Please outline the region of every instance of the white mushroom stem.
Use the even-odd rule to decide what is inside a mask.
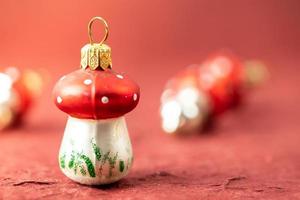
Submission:
[[[64,135],[59,154],[60,167],[64,174],[74,181],[84,184],[91,185],[95,185],[108,184],[119,180],[123,177],[126,176],[132,164],[133,157],[131,144],[127,129],[126,123],[124,117],[102,120],[94,120],[80,119],[72,117],[69,117],[67,123]]]
[[[161,110],[162,126],[163,129],[166,133],[171,134],[182,132],[192,132],[198,129],[201,129],[211,108],[211,103],[208,96],[202,91],[194,87],[187,87],[178,91],[175,97],[169,98],[164,99],[165,94],[167,94],[168,90],[165,91],[162,96]]]

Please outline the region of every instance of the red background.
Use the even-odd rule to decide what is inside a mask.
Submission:
[[[0,197],[6,198],[37,197],[45,197],[49,198],[99,196],[111,197],[164,198],[167,191],[173,192],[167,196],[180,199],[187,195],[191,198],[206,197],[225,199],[234,197],[284,197],[288,195],[299,198],[300,154],[298,150],[299,132],[299,88],[300,22],[299,1],[261,0],[200,1],[194,0],[159,1],[122,0],[116,1],[10,1],[0,1],[0,65],[42,69],[48,72],[43,94],[27,118],[27,123],[23,128],[4,132],[0,137],[2,163],[0,169]],[[80,186],[71,182],[60,173],[56,158],[65,123],[66,115],[56,108],[51,100],[51,90],[56,80],[62,75],[78,68],[80,60],[80,48],[88,42],[87,25],[90,18],[98,15],[103,17],[109,22],[110,32],[108,42],[113,52],[113,68],[117,71],[125,72],[140,84],[142,95],[138,108],[127,116],[129,128],[136,157],[133,169],[128,178],[115,185],[98,189]],[[159,97],[165,82],[169,77],[188,65],[201,62],[208,53],[223,47],[230,48],[243,58],[259,58],[267,63],[272,77],[266,84],[249,95],[247,105],[242,109],[224,116],[210,136],[196,136],[191,139],[174,138],[163,134],[159,126]],[[55,183],[48,185],[40,185],[30,184],[17,186],[13,184],[23,180],[45,180]],[[94,36],[100,38],[102,33],[102,25],[96,24]],[[226,184],[231,177],[241,177],[232,183]]]

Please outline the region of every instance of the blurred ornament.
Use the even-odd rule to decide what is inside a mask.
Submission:
[[[231,107],[235,106],[240,102],[242,95],[243,73],[244,73],[243,69],[242,64],[236,56],[228,52],[222,51],[211,55],[200,65],[198,73],[199,75],[199,82],[203,90],[208,93],[212,102],[212,106],[211,115],[218,115],[222,113]]]
[[[198,132],[213,119],[229,109],[239,105],[244,95],[245,89],[254,86],[263,81],[267,73],[266,69],[262,62],[256,61],[247,62],[247,64],[242,63],[235,55],[227,51],[220,51],[209,56],[201,65],[193,65],[180,72],[168,81],[161,97],[161,105],[160,112],[162,120],[162,127],[165,132],[170,133],[185,133]]]
[[[202,126],[209,113],[211,109],[211,103],[208,94],[203,91],[200,87],[198,79],[198,66],[193,65],[175,75],[170,81],[168,81],[165,89],[161,97],[161,108],[162,126],[164,130],[168,133],[179,132],[190,132]]]
[[[26,69],[25,71],[15,67],[9,67],[1,70],[0,75],[0,86],[1,84],[0,93],[0,130],[19,124],[28,110],[31,106],[34,98],[40,94],[42,85],[42,80],[40,74],[32,70]]]

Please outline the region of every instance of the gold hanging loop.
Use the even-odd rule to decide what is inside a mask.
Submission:
[[[108,25],[107,22],[101,17],[97,16],[95,17],[94,17],[89,21],[88,26],[88,31],[89,39],[91,46],[94,43],[92,35],[92,26],[93,22],[97,20],[101,21],[104,25],[105,29],[105,34],[103,38],[100,42],[99,44],[101,44],[106,41],[107,37],[108,39],[109,31]]]
[[[108,25],[106,21],[101,17],[96,16],[91,19],[88,24],[88,29],[89,41],[90,43],[85,45],[81,50],[81,68],[85,69],[89,67],[92,70],[100,69],[105,70],[112,67],[111,54],[111,49],[108,45],[104,44],[104,43],[108,37],[109,31]],[[105,29],[105,34],[100,43],[94,43],[94,41],[92,35],[92,25],[94,21],[96,21],[97,20],[101,21],[104,25]]]

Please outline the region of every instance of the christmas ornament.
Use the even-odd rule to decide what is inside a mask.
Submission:
[[[139,86],[124,74],[118,73],[112,70],[111,55],[111,48],[102,42],[106,41],[108,34],[108,26],[105,20],[100,17],[93,17],[89,23],[88,28],[90,43],[84,46],[81,50],[81,69],[75,71],[61,78],[57,83],[53,91],[55,104],[59,109],[68,114],[68,119],[59,153],[59,161],[62,172],[71,179],[82,184],[93,185],[107,184],[115,182],[126,176],[132,164],[133,158],[131,143],[129,138],[124,115],[134,109],[138,103],[140,96]],[[103,22],[105,26],[105,35],[100,43],[94,43],[92,36],[92,25],[95,20]]]
[[[169,133],[178,132],[190,132],[198,128],[203,124],[211,110],[211,104],[210,99],[207,93],[200,89],[200,87],[197,75],[198,71],[198,65],[192,65],[176,75],[171,79],[167,83],[164,91],[161,97],[161,107],[162,127],[165,131]]]
[[[208,57],[200,66],[194,65],[187,68],[180,72],[167,82],[165,89],[161,97],[161,107],[162,129],[168,133],[177,133],[198,131],[202,129],[205,124],[229,109],[239,105],[247,87],[251,85],[254,86],[261,82],[266,75],[266,70],[262,63],[254,61],[243,63],[233,54],[227,51],[220,51]]]
[[[2,69],[0,73],[0,85],[2,86],[0,92],[0,130],[20,124],[33,103],[35,98],[40,94],[42,86],[42,79],[40,74],[35,71],[27,69],[25,70],[21,70],[15,67],[7,67],[9,68]]]
[[[204,91],[208,92],[211,98],[212,102],[212,115],[217,115],[222,113],[227,110],[227,109],[236,105],[239,103],[241,97],[243,77],[243,69],[242,64],[235,55],[231,53],[222,51],[224,52],[218,52],[208,57],[201,65],[198,72],[199,76],[199,80],[200,86]]]

